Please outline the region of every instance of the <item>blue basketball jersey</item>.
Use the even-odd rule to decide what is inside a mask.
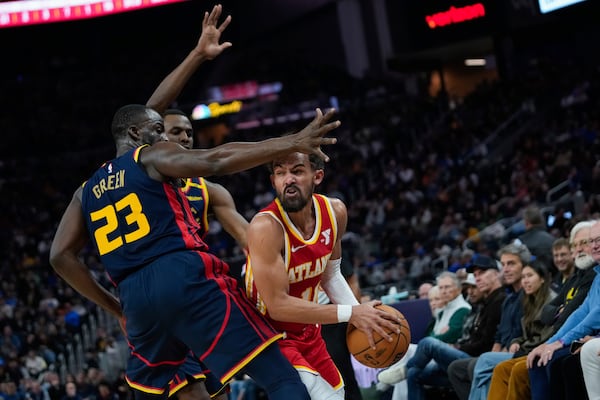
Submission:
[[[200,228],[193,215],[187,199],[176,182],[160,182],[149,177],[138,162],[140,153],[145,146],[141,146],[103,164],[82,187],[82,208],[89,234],[99,253],[101,260],[112,280],[117,283],[132,272],[163,255],[177,251],[189,249],[205,251],[207,247],[199,235]]]

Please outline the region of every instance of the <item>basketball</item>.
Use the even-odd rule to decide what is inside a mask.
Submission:
[[[389,332],[393,339],[390,343],[382,337],[376,332],[373,333],[376,349],[372,349],[369,345],[366,334],[349,323],[346,338],[349,351],[362,365],[374,368],[385,368],[400,360],[405,354],[408,349],[411,338],[409,325],[403,314],[393,307],[386,305],[380,305],[375,308],[396,315],[401,318],[399,322],[400,328],[400,333]]]

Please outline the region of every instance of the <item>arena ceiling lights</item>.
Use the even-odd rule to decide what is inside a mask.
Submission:
[[[131,11],[178,2],[187,0],[22,0],[16,1],[0,2],[0,28],[49,23],[91,18]]]

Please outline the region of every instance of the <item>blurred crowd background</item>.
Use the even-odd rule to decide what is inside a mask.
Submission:
[[[441,271],[467,265],[475,254],[494,255],[500,246],[523,233],[522,211],[532,203],[543,211],[545,230],[561,238],[576,221],[600,217],[600,57],[590,45],[599,34],[589,15],[598,8],[591,0],[528,26],[520,19],[528,7],[514,8],[513,32],[493,19],[490,47],[477,52],[492,63],[471,72],[452,66],[465,57],[453,46],[454,60],[432,50],[439,37],[402,37],[388,14],[389,32],[397,50],[386,62],[372,61],[375,43],[381,60],[384,46],[371,35],[379,6],[391,13],[394,8],[385,2],[318,1],[293,18],[269,2],[262,2],[265,21],[249,21],[258,11],[224,2],[225,11],[233,14],[231,34],[234,47],[211,65],[202,66],[176,105],[191,114],[194,105],[210,100],[209,89],[247,81],[282,84],[276,98],[254,99],[243,113],[195,122],[197,146],[211,146],[229,141],[261,140],[303,126],[314,107],[337,107],[342,125],[335,133],[339,143],[325,150],[331,158],[320,192],[343,199],[349,208],[348,232],[344,238],[344,259],[352,262],[364,295],[375,299],[392,292],[412,296],[418,285]],[[193,47],[200,31],[200,13],[213,4],[201,1],[87,21],[0,30],[3,56],[0,84],[0,125],[4,133],[0,156],[0,394],[5,400],[124,399],[128,394],[122,371],[128,350],[117,323],[59,279],[48,265],[48,252],[58,221],[76,187],[114,151],[109,130],[112,113],[124,103],[144,103],[158,83]],[[231,191],[239,211],[249,219],[274,197],[266,168],[257,168],[231,176],[211,178]],[[244,254],[214,220],[207,238],[211,251],[226,259],[238,275]],[[366,54],[360,54],[342,16],[352,18],[363,17]],[[82,256],[100,281],[111,287],[95,254],[89,248]],[[372,62],[359,73],[353,56]],[[482,27],[477,25],[468,39],[478,39]],[[419,42],[431,53],[412,52]],[[66,390],[70,382],[76,382],[76,394]],[[401,24],[408,33],[412,21]],[[406,3],[404,11],[417,12]],[[531,12],[543,18],[532,4]],[[491,7],[491,12],[509,11]]]

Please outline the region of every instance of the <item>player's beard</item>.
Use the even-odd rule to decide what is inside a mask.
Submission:
[[[586,255],[578,257],[575,260],[575,265],[577,268],[582,270],[586,270],[595,265],[595,262],[592,256],[588,254],[584,254]]]
[[[310,199],[310,196],[304,196],[303,193],[298,186],[292,185],[297,191],[298,195],[291,199],[285,196],[285,192],[286,188],[281,192],[277,194],[277,196],[283,208],[287,212],[297,212],[303,209],[308,203]]]

